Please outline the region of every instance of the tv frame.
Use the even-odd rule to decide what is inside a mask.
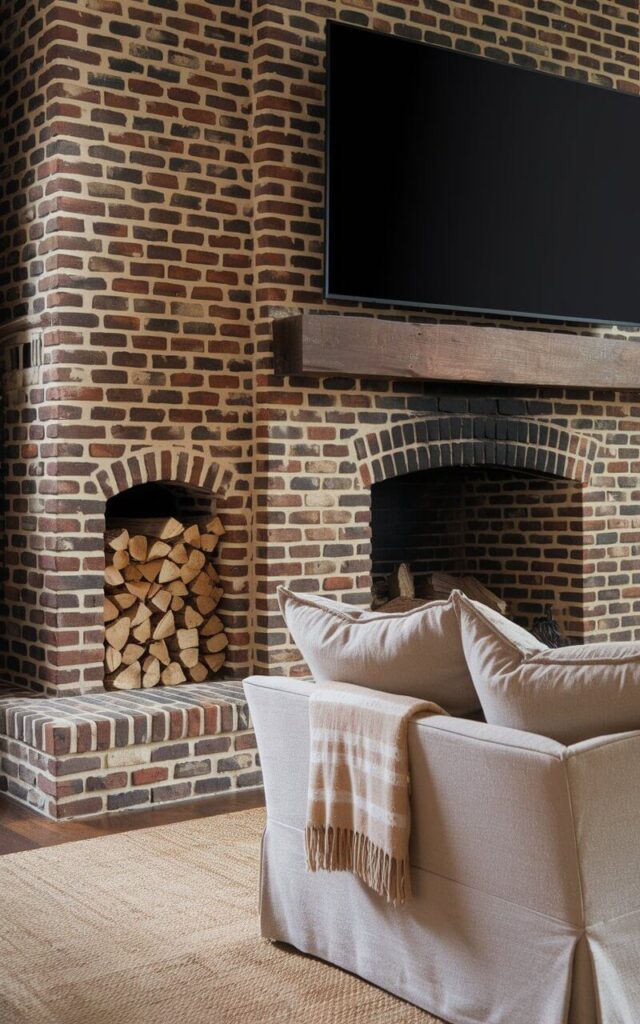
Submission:
[[[331,50],[329,39],[332,26],[340,26],[365,34],[389,37],[399,43],[439,50],[478,61],[497,63],[517,73],[553,78],[560,82],[566,81],[584,88],[616,93],[620,91],[592,82],[582,82],[539,69],[523,68],[510,63],[493,61],[489,58],[475,54],[461,53],[451,48],[393,35],[389,33],[328,18],[325,24],[325,124],[324,157],[325,162],[324,187],[323,298],[357,302],[380,306],[458,312],[574,324],[589,324],[595,326],[615,326],[629,328],[640,328],[640,322],[617,320],[594,319],[567,314],[550,314],[483,307],[462,306],[420,302],[403,299],[381,298],[332,292],[329,287],[329,215],[330,205],[329,160],[331,84],[330,66]],[[638,100],[640,113],[640,97],[630,97]]]

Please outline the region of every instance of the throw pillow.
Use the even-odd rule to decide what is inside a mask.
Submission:
[[[463,715],[478,709],[479,704],[464,657],[456,612],[451,601],[436,601],[402,612],[389,613],[356,609],[327,598],[296,594],[281,586],[277,591],[282,614],[295,642],[316,680],[345,682],[433,701],[453,715]]]
[[[451,596],[459,617],[464,652],[487,722],[544,735],[567,745],[596,736],[640,729],[640,643],[606,643],[549,649],[525,630],[457,591]]]

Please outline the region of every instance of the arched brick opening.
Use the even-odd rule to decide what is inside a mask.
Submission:
[[[121,460],[113,462],[108,468],[102,469],[96,474],[96,481],[105,498],[137,485],[149,482],[169,481],[184,484],[218,496],[223,500],[235,490],[238,474],[233,464],[224,460],[211,460],[200,454],[177,448],[159,449],[148,448],[138,451]]]
[[[200,453],[178,448],[158,449],[146,448],[134,453],[99,470],[95,477],[95,483],[104,500],[103,512],[96,522],[102,536],[106,529],[105,511],[109,500],[134,488],[143,490],[145,484],[161,484],[179,495],[178,500],[188,517],[190,507],[196,517],[219,513],[227,530],[215,551],[215,565],[224,593],[217,610],[224,621],[229,643],[224,671],[225,678],[243,678],[249,668],[249,610],[247,552],[250,541],[250,516],[247,493],[236,467],[230,460],[210,460]],[[105,672],[99,647],[95,662],[85,666],[86,689],[102,687]],[[103,589],[98,584],[95,591],[96,625],[103,637],[102,607]],[[104,554],[101,546],[95,565],[100,577],[104,574]],[[139,513],[144,516],[154,516],[153,507]]]
[[[552,424],[517,418],[467,415],[405,420],[391,427],[371,432],[355,440],[354,447],[362,482],[366,487],[391,477],[420,470],[458,466],[502,466],[571,479],[584,483],[589,481],[598,449],[598,441],[583,434]]]
[[[418,597],[433,598],[433,574],[472,575],[506,602],[512,617],[528,627],[550,604],[568,636],[577,641],[584,638],[584,498],[598,452],[598,442],[586,436],[554,425],[521,419],[480,416],[446,416],[406,420],[353,441],[361,479],[370,494],[370,565],[374,600],[384,600],[389,575],[399,562],[409,562],[415,575]]]

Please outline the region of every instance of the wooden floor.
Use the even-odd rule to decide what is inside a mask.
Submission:
[[[83,819],[56,822],[44,817],[0,794],[0,855],[9,854],[90,838],[137,829],[141,829],[257,807],[264,805],[264,794],[262,790],[245,790],[177,804],[146,809],[99,815]]]

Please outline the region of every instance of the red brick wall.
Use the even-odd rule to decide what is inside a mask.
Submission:
[[[2,195],[5,376],[7,573],[2,648],[4,671],[51,691],[99,687],[101,664],[100,586],[104,474],[117,462],[123,483],[133,483],[147,452],[177,471],[178,459],[203,459],[203,480],[219,466],[232,483],[217,501],[232,516],[226,610],[235,633],[229,659],[238,676],[251,664],[269,670],[304,670],[280,622],[273,594],[280,579],[364,601],[369,586],[369,495],[355,471],[354,438],[404,416],[489,409],[491,414],[541,417],[599,437],[604,445],[585,502],[590,554],[585,563],[586,632],[640,636],[635,620],[638,579],[634,566],[636,514],[634,434],[637,430],[635,396],[443,388],[343,380],[283,381],[271,372],[270,319],[300,308],[350,310],[361,306],[322,303],[323,105],[324,21],[330,16],[638,93],[638,4],[533,0],[523,3],[338,3],[143,0],[42,0],[27,6],[15,0],[4,24],[4,117],[12,128]],[[16,346],[42,339],[41,365],[16,369]],[[249,542],[246,504],[252,494],[254,533]],[[403,311],[365,310],[373,315],[406,316]]]
[[[248,8],[240,2],[191,4],[156,0],[135,4],[98,0],[82,3],[44,1],[27,7],[19,1],[6,25],[5,121],[15,126],[10,161],[5,231],[4,321],[9,370],[5,378],[7,461],[7,549],[5,664],[11,673],[41,688],[71,690],[101,685],[101,586],[104,495],[100,476],[113,461],[122,465],[120,485],[137,482],[138,453],[166,454],[173,474],[181,451],[203,459],[202,479],[222,465],[233,481],[218,505],[225,512],[227,552],[235,541],[243,553],[231,552],[226,613],[236,631],[229,660],[239,673],[247,668],[248,540],[245,506],[250,476],[251,408],[250,313],[252,303],[250,34]],[[15,348],[32,337],[42,338],[42,365],[15,370]]]

